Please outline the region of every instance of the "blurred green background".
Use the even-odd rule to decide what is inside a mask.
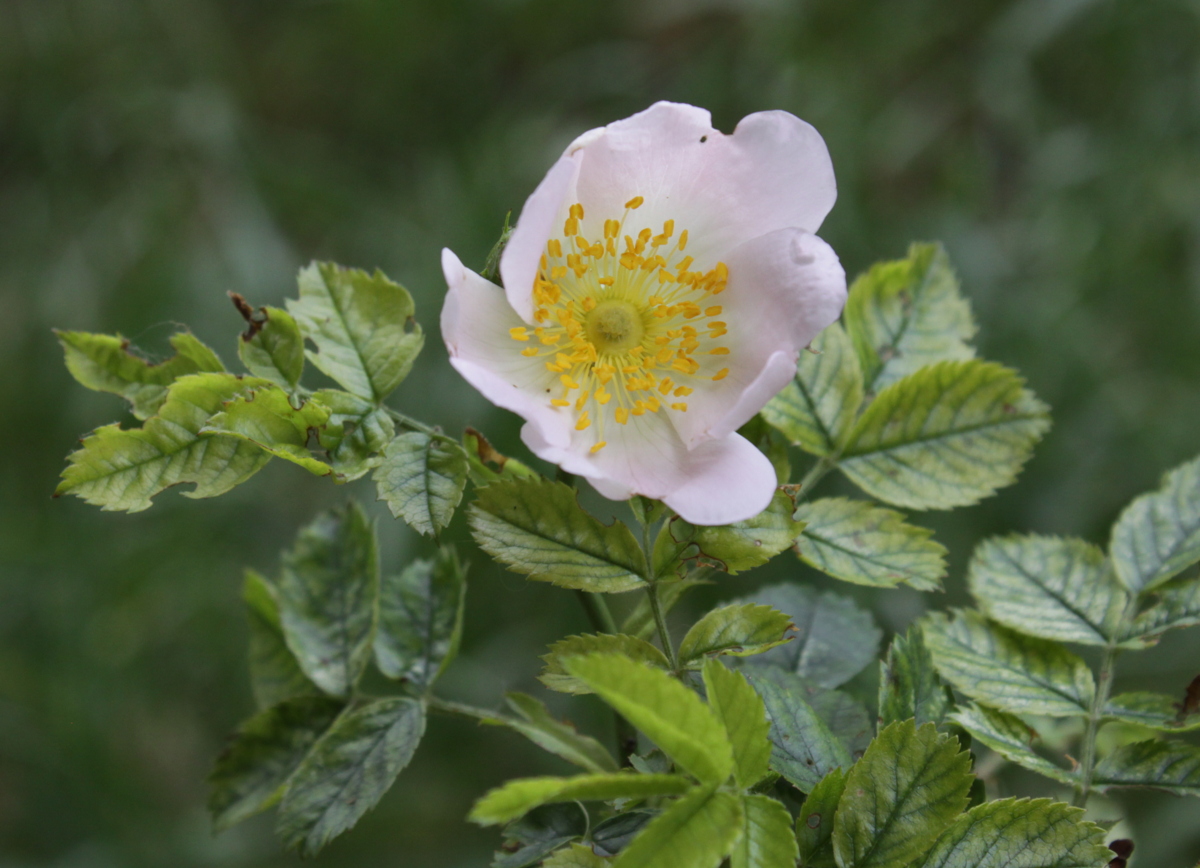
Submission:
[[[205,773],[225,734],[253,708],[243,667],[246,633],[238,597],[242,565],[273,571],[278,551],[317,510],[348,495],[290,466],[272,466],[233,494],[209,503],[163,494],[153,510],[129,517],[48,496],[78,435],[125,414],[117,399],[72,384],[49,328],[119,331],[159,353],[177,321],[186,323],[231,361],[240,322],[225,292],[276,305],[292,289],[296,268],[315,257],[385,271],[411,288],[430,339],[420,364],[393,402],[456,433],[469,421],[520,455],[516,420],[490,407],[452,373],[437,335],[442,245],[480,266],[508,209],[516,210],[563,146],[578,133],[668,98],[706,106],[726,131],[749,111],[782,107],[814,123],[827,139],[839,180],[840,200],[822,230],[852,274],[922,238],[944,240],[978,314],[982,354],[1020,368],[1055,411],[1056,425],[1017,485],[974,509],[921,517],[954,552],[945,598],[895,592],[867,597],[888,629],[900,628],[925,606],[962,601],[962,564],[983,535],[1020,529],[1083,535],[1100,543],[1121,505],[1200,448],[1200,5],[1176,0],[890,0],[651,0],[584,3],[511,0],[0,0],[0,400],[9,420],[0,474],[0,866],[279,866],[299,861],[280,854],[267,817],[213,839],[203,810]],[[512,735],[437,718],[411,767],[378,809],[316,860],[320,866],[483,866],[497,837],[462,822],[472,798],[507,776],[563,770]],[[586,625],[571,595],[501,572],[476,553],[464,651],[443,692],[487,705],[508,688],[532,689],[542,645]],[[1187,866],[1200,858],[1200,803],[1139,794],[1119,801],[1134,817],[1141,866]],[[1178,692],[1200,668],[1200,637],[1181,635],[1124,662],[1123,682]],[[745,593],[767,577],[820,581],[788,556],[767,569],[721,582],[693,606]],[[388,565],[398,564],[429,546],[375,506]],[[554,704],[587,725],[606,723],[589,701]],[[1031,793],[1041,783],[1017,776],[1001,779],[1001,793]],[[351,489],[373,502],[368,482]]]

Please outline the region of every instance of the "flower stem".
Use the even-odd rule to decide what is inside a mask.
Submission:
[[[813,466],[803,478],[799,484],[795,498],[797,502],[808,497],[812,490],[820,480],[837,466],[841,452],[839,451],[821,458]]]
[[[659,598],[657,584],[651,582],[647,587],[647,593],[649,602],[654,618],[659,638],[672,670],[675,674],[679,675],[679,667],[677,657],[667,627]]]
[[[1089,713],[1083,744],[1083,754],[1080,766],[1080,783],[1077,787],[1072,803],[1075,807],[1085,807],[1091,791],[1096,759],[1096,740],[1099,726],[1104,716],[1104,709],[1110,699],[1115,672],[1115,664],[1119,651],[1115,639],[1111,639],[1105,649],[1099,672],[1097,687]]]

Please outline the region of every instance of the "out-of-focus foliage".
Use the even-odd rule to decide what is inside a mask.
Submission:
[[[823,229],[852,276],[874,261],[902,256],[910,238],[942,238],[979,324],[978,353],[1020,370],[1056,419],[1015,488],[950,517],[921,516],[949,549],[948,601],[964,600],[964,558],[982,536],[1019,530],[1101,539],[1124,504],[1194,452],[1200,407],[1200,11],[1169,0],[986,0],[974,3],[727,0],[563,4],[547,0],[247,2],[230,0],[3,0],[0,4],[0,347],[4,409],[27,436],[0,464],[0,862],[21,866],[285,865],[267,820],[209,836],[203,779],[223,737],[253,706],[243,660],[249,635],[238,594],[243,562],[268,570],[295,530],[345,493],[278,462],[220,501],[198,504],[166,492],[158,509],[128,517],[49,497],[74,438],[122,407],[119,399],[73,387],[50,329],[121,333],[163,359],[179,319],[230,361],[239,317],[224,293],[278,306],[301,265],[320,257],[387,272],[411,290],[429,345],[397,395],[406,409],[457,434],[466,420],[485,427],[503,453],[524,459],[514,420],[490,407],[451,372],[435,335],[442,288],[436,251],[448,244],[481,268],[507,211],[518,208],[558,150],[579,132],[668,97],[707,106],[726,130],[748,111],[782,107],[814,123],[827,138],[839,180],[840,200]],[[570,768],[494,728],[445,719],[426,737],[399,785],[316,865],[479,865],[494,838],[461,822],[475,794],[519,773],[567,774]],[[446,690],[494,705],[507,687],[535,689],[541,647],[585,626],[567,595],[478,563],[464,648]],[[1142,865],[1188,864],[1200,857],[1197,803],[1129,798]],[[1117,689],[1172,691],[1197,655],[1195,630],[1128,659]],[[436,550],[377,505],[384,571]],[[824,582],[792,557],[695,593],[696,613],[730,597],[732,584],[791,575]],[[883,594],[878,620],[901,629],[924,605],[913,591]],[[1006,795],[1037,791],[1042,781],[1015,775],[998,782]],[[474,760],[484,752],[508,758],[490,767]],[[354,488],[364,500],[374,496],[369,479]]]

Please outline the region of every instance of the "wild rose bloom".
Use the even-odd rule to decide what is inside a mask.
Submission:
[[[440,323],[453,366],[489,400],[524,417],[523,440],[535,454],[587,479],[605,497],[616,500],[639,494],[660,500],[695,525],[724,524],[753,517],[769,504],[777,481],[770,461],[736,431],[793,377],[799,352],[840,314],[846,295],[845,274],[834,251],[814,234],[836,199],[835,181],[826,145],[812,126],[783,111],[747,115],[730,136],[713,129],[707,110],[662,101],[627,119],[587,132],[573,142],[527,201],[499,262],[504,291],[465,267],[451,250],[443,250],[442,265],[449,288]]]

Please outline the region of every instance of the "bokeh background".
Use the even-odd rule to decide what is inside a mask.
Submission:
[[[502,223],[574,135],[667,98],[707,106],[727,131],[748,111],[782,107],[814,123],[827,139],[838,175],[840,200],[822,230],[852,274],[922,238],[944,240],[978,316],[982,354],[1019,368],[1054,410],[1056,425],[1016,486],[972,509],[920,516],[953,551],[945,597],[898,592],[863,597],[889,630],[901,628],[923,608],[962,601],[962,564],[983,535],[1020,529],[1082,535],[1100,543],[1121,505],[1200,447],[1200,5],[1182,0],[891,0],[610,0],[0,0],[0,399],[8,444],[0,453],[0,866],[283,866],[299,862],[280,853],[267,817],[214,838],[206,826],[204,775],[225,734],[253,708],[244,671],[246,633],[238,597],[242,565],[269,571],[297,526],[348,494],[289,466],[271,466],[233,494],[209,503],[165,493],[152,510],[129,517],[50,497],[65,456],[82,432],[125,415],[119,401],[72,384],[49,328],[119,331],[157,353],[180,321],[231,359],[240,322],[225,292],[276,305],[292,290],[296,268],[315,257],[385,271],[411,288],[430,339],[420,365],[395,398],[398,407],[456,432],[469,421],[519,455],[515,420],[491,408],[452,373],[437,335],[442,245],[480,266]],[[563,770],[512,735],[439,717],[410,768],[378,809],[316,861],[327,866],[481,866],[497,838],[462,822],[472,798],[507,776]],[[506,688],[532,689],[543,644],[586,625],[571,595],[501,572],[476,553],[463,656],[443,686],[449,696],[489,704]],[[1189,866],[1200,857],[1200,802],[1138,793],[1110,807],[1131,814],[1142,866]],[[1200,668],[1196,630],[1124,661],[1123,683],[1178,692]],[[694,609],[776,579],[822,582],[787,556],[767,569],[720,583],[692,601]],[[374,506],[389,566],[427,550],[428,544]],[[555,705],[588,726],[606,721],[587,700]],[[998,780],[999,794],[1035,792],[1040,782],[1012,774]],[[350,489],[371,502],[368,482]]]

